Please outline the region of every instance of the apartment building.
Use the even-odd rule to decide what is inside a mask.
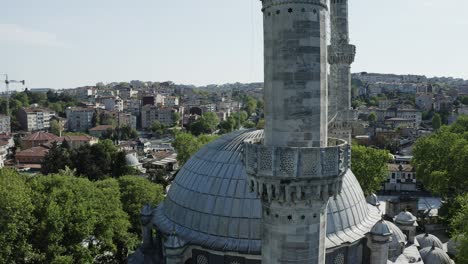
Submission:
[[[49,109],[37,107],[32,107],[30,108],[22,108],[18,110],[17,117],[22,129],[27,131],[31,131],[46,130],[50,128],[50,119],[56,115],[55,111]]]

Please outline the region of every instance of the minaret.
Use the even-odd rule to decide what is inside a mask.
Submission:
[[[332,121],[331,128],[331,132],[334,137],[342,138],[349,141],[351,129],[349,122],[354,120],[354,115],[351,109],[351,75],[350,66],[354,61],[356,50],[355,46],[349,44],[348,6],[348,0],[330,0],[331,41],[328,51],[328,59],[330,66],[330,80],[329,84],[330,106],[329,110],[330,112],[329,121]]]
[[[262,263],[274,264],[281,263],[301,263],[320,264],[325,263],[325,246],[328,199],[340,193],[344,174],[348,170],[349,158],[349,146],[345,141],[328,139],[327,134],[328,123],[327,112],[327,33],[326,26],[329,8],[326,0],[263,0],[264,31],[265,87],[264,91],[266,124],[264,140],[245,142],[243,159],[249,179],[251,190],[258,195],[262,203]]]

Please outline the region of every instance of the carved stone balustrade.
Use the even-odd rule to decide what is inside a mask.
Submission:
[[[350,149],[349,145],[346,141],[335,139],[329,139],[328,147],[321,148],[307,147],[303,148],[293,147],[285,147],[265,146],[258,140],[253,140],[244,142],[243,159],[249,179],[250,187],[252,192],[256,192],[264,201],[270,202],[274,200],[281,202],[291,202],[313,200],[325,200],[332,196],[338,195],[341,191],[343,177],[350,165]]]

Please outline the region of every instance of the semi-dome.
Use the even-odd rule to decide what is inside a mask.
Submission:
[[[259,139],[263,137],[263,130],[245,130],[231,133],[220,138],[208,144],[198,152],[182,167],[172,185],[164,202],[155,209],[153,221],[154,225],[165,234],[171,234],[174,229],[180,238],[190,244],[202,246],[209,249],[223,251],[231,251],[250,254],[261,254],[261,203],[254,193],[250,193],[246,173],[241,160],[241,148],[244,141],[250,139]],[[350,170],[344,176],[342,193],[335,198],[331,198],[328,207],[326,247],[331,248],[347,243],[352,243],[362,238],[380,218],[377,208],[367,203],[361,188],[356,178]]]
[[[410,212],[406,211],[402,211],[394,219],[396,223],[403,225],[412,225],[416,222],[417,218]]]
[[[443,249],[443,244],[440,239],[435,236],[431,234],[425,233],[426,234],[422,234],[418,235],[415,237],[418,243],[420,248],[432,247],[434,245],[438,248]]]
[[[424,263],[425,264],[451,264],[453,263],[449,256],[444,251],[444,250],[439,248],[434,245],[430,247],[426,247],[420,250],[419,252]]]
[[[398,226],[397,227],[394,223],[387,221],[386,221],[392,233],[392,239],[389,245],[389,258],[393,258],[398,256],[402,254],[404,250],[407,240],[406,236],[405,235]]]

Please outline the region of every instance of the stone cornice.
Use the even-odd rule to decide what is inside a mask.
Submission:
[[[262,11],[269,8],[277,6],[287,5],[296,4],[305,4],[316,5],[324,8],[328,11],[328,6],[325,1],[321,0],[261,0],[263,5]]]

